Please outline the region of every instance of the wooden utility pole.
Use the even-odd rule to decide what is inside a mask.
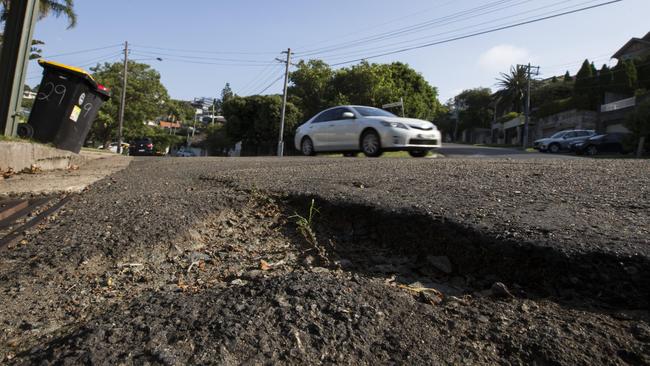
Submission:
[[[120,155],[122,153],[123,133],[123,125],[125,109],[126,94],[128,71],[128,41],[125,41],[124,46],[124,58],[123,81],[119,114],[118,139],[118,146],[117,151]]]
[[[7,10],[7,18],[5,22],[2,49],[0,56],[0,134],[11,136],[15,135],[19,121],[19,116],[22,106],[22,92],[24,85],[26,72],[29,60],[33,31],[38,18],[39,8],[39,1],[33,0],[13,0]]]
[[[535,69],[535,75],[538,75],[540,67],[538,66],[533,66],[529,63],[526,65],[518,65],[518,67],[525,67],[527,71],[527,93],[525,113],[525,119],[523,137],[523,141],[522,146],[524,150],[528,147],[529,132],[529,128],[531,109],[531,81],[532,69]]]
[[[284,130],[285,119],[287,96],[287,89],[288,85],[289,69],[291,57],[291,49],[289,48],[286,52],[287,55],[284,82],[283,97],[280,128],[279,139],[277,153],[278,157],[282,157],[284,154],[284,142],[283,138]]]

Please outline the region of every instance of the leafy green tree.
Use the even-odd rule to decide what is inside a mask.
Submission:
[[[337,70],[332,81],[332,89],[338,92],[337,101],[343,100],[347,103],[381,107],[381,105],[397,101],[403,97],[405,106],[405,114],[409,117],[431,120],[437,117],[441,109],[437,96],[437,89],[433,87],[418,73],[407,65],[399,62],[388,64],[370,64],[365,61],[352,67]]]
[[[230,148],[234,145],[233,141],[229,138],[225,126],[220,124],[215,124],[207,127],[205,131],[206,136],[204,144],[208,151],[211,156],[225,156],[229,148]]]
[[[219,99],[214,100],[214,108],[215,112],[219,114],[223,114],[223,104],[234,97],[236,95],[235,94],[232,90],[230,84],[227,82],[221,92],[221,98]]]
[[[297,65],[297,69],[290,74],[290,79],[291,85],[288,89],[288,94],[292,102],[301,107],[305,117],[309,118],[313,116],[330,105],[333,101],[342,102],[337,104],[346,104],[348,99],[342,98],[338,95],[332,95],[332,81],[334,74],[333,70],[322,60],[311,60],[307,62],[301,60]]]
[[[573,81],[573,79],[570,74],[568,70],[567,70],[564,76],[564,82],[569,83]]]
[[[126,105],[124,117],[124,135],[127,139],[131,139],[147,135],[146,121],[153,120],[167,111],[169,97],[166,89],[161,82],[159,73],[146,64],[130,61],[128,67],[128,82],[126,92]],[[116,137],[119,118],[120,97],[122,90],[122,77],[123,63],[105,63],[91,69],[95,80],[111,89],[112,97],[104,103],[91,130],[92,139],[104,142],[106,146]]]
[[[636,67],[632,60],[624,60],[616,65],[613,70],[613,86],[612,90],[618,93],[628,95],[632,95],[637,86],[637,79],[638,77]]]
[[[77,16],[74,10],[74,0],[65,0],[61,1],[57,0],[39,0],[39,15],[40,19],[53,15],[58,18],[62,16],[66,18],[68,22],[68,28],[73,28],[77,22]],[[5,21],[8,14],[8,8],[12,0],[0,0],[0,21]]]
[[[508,106],[507,110],[521,113],[524,108],[524,99],[527,89],[528,78],[527,67],[519,65],[517,66],[512,66],[509,73],[501,73],[501,77],[497,79],[500,90],[495,94],[501,98],[504,104]]]
[[[177,100],[171,99],[166,104],[166,118],[170,121],[175,122],[188,123],[193,121],[195,114],[195,109],[190,102],[186,101]]]
[[[576,79],[574,85],[574,98],[577,106],[585,109],[596,110],[601,101],[597,71],[593,63],[590,63],[589,60],[585,60],[580,69],[576,75]]]
[[[454,104],[458,105],[462,107],[458,115],[459,121],[459,130],[478,128],[489,128],[493,117],[493,102],[492,93],[489,88],[477,88],[475,89],[465,90],[454,98]]]
[[[641,59],[635,60],[635,64],[637,72],[637,87],[647,90],[645,91],[650,90],[650,56]]]
[[[227,120],[226,127],[226,135],[232,141],[242,141],[245,146],[253,146],[257,153],[271,153],[275,150],[279,133],[281,114],[282,98],[277,95],[271,95],[242,97],[236,96],[228,100],[223,106],[224,116]],[[291,103],[287,103],[285,122],[284,139],[290,144],[301,116],[297,107]]]
[[[531,92],[531,104],[537,107],[541,107],[557,100],[565,99],[571,97],[573,94],[573,87],[571,84],[562,82],[554,83],[545,83],[541,84]]]
[[[613,76],[612,70],[605,64],[603,64],[598,74],[598,87],[599,93],[601,98],[599,102],[604,103],[604,95],[611,90],[614,81]]]

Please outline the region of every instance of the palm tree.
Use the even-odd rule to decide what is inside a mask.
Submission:
[[[74,10],[74,0],[39,0],[39,12],[40,20],[50,15],[54,15],[56,17],[64,16],[68,21],[68,28],[71,28],[75,26],[77,21],[77,16]],[[4,22],[6,20],[7,10],[11,0],[0,0],[0,6],[2,7],[0,10],[0,22]]]
[[[525,66],[517,65],[519,66],[512,66],[509,73],[501,73],[501,78],[497,79],[500,89],[496,94],[496,96],[501,98],[505,103],[510,104],[512,112],[513,111],[521,113],[523,110],[524,98],[527,88],[527,70]]]

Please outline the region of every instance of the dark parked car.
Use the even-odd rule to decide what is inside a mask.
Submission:
[[[595,155],[599,153],[627,153],[623,145],[623,141],[626,136],[624,133],[609,133],[607,134],[597,135],[580,142],[576,142],[571,145],[571,149],[578,155],[586,154],[587,155]]]
[[[152,140],[149,138],[141,138],[134,141],[130,146],[129,155],[136,156],[149,156],[154,155],[154,146]]]

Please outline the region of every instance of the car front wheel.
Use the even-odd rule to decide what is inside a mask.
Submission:
[[[314,156],[315,154],[314,145],[313,147],[313,142],[310,137],[306,137],[302,139],[301,147],[301,151],[303,155],[308,156]]]
[[[408,152],[411,157],[417,158],[421,158],[427,156],[427,154],[430,152],[427,150],[412,150]]]
[[[368,131],[363,134],[361,141],[361,149],[364,154],[368,157],[378,157],[382,154],[381,147],[380,139],[378,135],[375,131]]]
[[[557,144],[551,144],[548,149],[548,151],[555,154],[560,152],[560,146]]]

